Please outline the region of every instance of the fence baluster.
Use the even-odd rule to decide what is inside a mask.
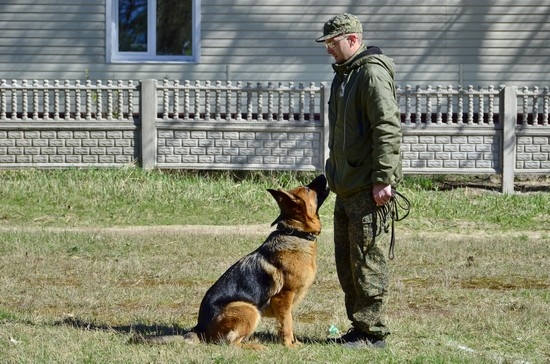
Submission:
[[[11,102],[12,106],[11,113],[11,119],[16,121],[17,117],[17,111],[18,109],[17,104],[18,106],[17,99],[17,80],[12,80],[12,89],[11,94],[12,98]]]
[[[534,125],[538,125],[539,119],[539,117],[538,112],[539,114],[538,106],[539,90],[538,86],[535,86],[533,90],[533,104],[532,123]]]
[[[432,123],[432,99],[431,101],[432,95],[432,90],[431,85],[428,85],[426,91],[426,124],[429,125]]]
[[[237,83],[236,102],[236,120],[238,121],[242,121],[242,95],[243,97],[242,90],[242,81],[238,81]]]
[[[277,121],[281,122],[284,121],[284,100],[283,83],[279,81],[277,88],[278,106],[277,117]]]
[[[289,112],[288,121],[294,121],[295,106],[295,102],[294,98],[295,90],[294,82],[290,82],[289,87],[290,90],[289,95]]]
[[[184,80],[184,88],[183,93],[184,91],[183,111],[183,119],[185,120],[189,120],[190,100],[190,81],[188,80]]]
[[[543,125],[548,127],[549,123],[549,112],[550,107],[549,103],[550,95],[550,88],[548,87],[544,87],[543,91],[544,95],[543,100]]]
[[[43,120],[47,121],[48,119],[49,121],[49,89],[50,85],[48,80],[44,80],[43,86],[44,84],[43,104]]]
[[[453,90],[452,85],[448,85],[447,88],[447,108],[446,123],[450,126],[453,122]]]
[[[232,83],[231,81],[227,81],[226,95],[225,112],[226,112],[225,119],[227,122],[231,121],[231,113],[232,89]]]
[[[482,86],[478,86],[478,124],[483,126],[484,122],[484,115],[485,111],[484,104],[484,93],[483,88]]]
[[[32,90],[33,98],[33,114],[32,119],[34,120],[38,120],[39,118],[39,91],[38,80],[34,79],[32,83],[32,87],[33,91]]]
[[[416,109],[415,124],[420,125],[422,122],[421,94],[421,89],[420,85],[417,85],[416,88]]]
[[[304,85],[305,84],[301,83],[299,85],[300,92],[299,93],[299,121],[302,122],[305,120],[304,114],[305,112],[305,96]]]
[[[22,120],[24,121],[28,120],[28,83],[26,79],[25,78],[22,82]]]
[[[163,107],[163,117],[162,115],[163,120],[168,120],[169,118],[169,98],[168,79],[164,79],[163,82],[162,94],[163,96],[163,104],[162,109]]]
[[[87,79],[85,83],[85,111],[86,109],[85,115],[85,119],[89,121],[90,120],[92,119],[92,95],[91,86],[92,88],[91,80]]]
[[[524,86],[523,89],[522,108],[523,111],[522,116],[522,125],[528,125],[528,90],[529,90],[527,86]]]
[[[212,108],[210,104],[210,96],[212,85],[212,84],[209,79],[205,82],[204,95],[204,120],[210,120],[210,117],[212,112]],[[214,117],[216,117],[217,106],[217,94],[214,94]],[[200,117],[200,111],[199,113],[199,119]],[[196,107],[200,107],[200,104],[199,106]]]
[[[117,84],[118,89],[117,92],[118,99],[116,111],[118,115],[117,114],[117,119],[120,121],[124,120],[124,96],[123,81],[118,79]]]
[[[247,121],[252,121],[253,119],[253,115],[252,98],[253,94],[252,93],[252,84],[253,83],[249,82],[247,84]]]
[[[129,86],[128,93],[128,120],[133,121],[133,114],[134,108],[133,97],[134,87],[133,80],[129,80],[128,85]]]
[[[442,93],[441,95],[442,86],[438,85],[436,89],[437,94],[436,95],[436,123],[438,124],[442,124]]]
[[[221,97],[220,95],[221,81],[216,81],[215,98],[215,119],[216,121],[220,121],[221,119]]]
[[[488,94],[489,100],[489,112],[487,115],[487,120],[491,126],[495,124],[494,120],[493,120],[495,116],[495,98],[494,91],[495,93],[495,88],[493,85],[489,85],[489,96]]]
[[[259,121],[263,121],[263,99],[262,84],[263,83],[259,82],[257,84],[257,90],[258,88],[257,95],[258,99],[257,112],[257,120]]]
[[[268,82],[267,90],[268,96],[268,106],[267,117],[267,121],[271,122],[274,120],[273,117],[274,106],[273,95],[273,82]]]
[[[110,121],[111,119],[112,121],[113,113],[113,107],[112,80],[108,80],[107,83],[107,110],[106,119]]]
[[[0,119],[5,120],[6,118],[7,105],[6,98],[6,90],[7,84],[5,79],[0,80]]]
[[[411,122],[411,96],[412,86],[410,85],[406,85],[405,90],[405,124],[410,126]]]
[[[474,123],[474,96],[473,85],[469,85],[468,88],[468,124],[471,125]]]
[[[179,116],[180,112],[179,110],[180,98],[180,92],[179,94],[180,89],[180,85],[179,80],[175,80],[174,83],[174,98],[173,105],[174,111],[172,119],[175,120],[179,120]]]
[[[207,80],[205,83],[205,115],[204,113],[205,120],[209,121],[211,118],[211,81]],[[199,120],[200,115],[200,111],[199,107],[200,103],[200,89],[198,86],[195,91],[195,120]],[[200,81],[198,81],[200,85]]]
[[[315,83],[313,82],[310,83],[309,102],[309,121],[312,122],[315,120],[315,90],[314,92]]]
[[[103,85],[101,80],[97,80],[96,85],[96,119],[100,122],[103,118]]]
[[[194,116],[194,120],[198,121],[200,118],[200,101],[201,97],[200,92],[200,81],[196,80],[195,84],[196,88],[195,87]],[[208,108],[207,112],[205,114],[209,115],[208,116],[208,120],[210,120],[210,102],[209,100],[206,104]],[[206,86],[210,88],[210,81],[206,81]]]
[[[64,83],[65,87],[64,92],[65,103],[64,118],[66,120],[70,120],[71,118],[70,112],[71,106],[71,100],[70,85],[70,81],[65,79]]]
[[[81,97],[80,80],[76,80],[75,83],[75,120],[81,121]]]
[[[458,103],[457,120],[457,124],[463,124],[463,118],[464,110],[463,99],[464,91],[462,86],[460,84],[458,87],[458,100],[457,105]]]

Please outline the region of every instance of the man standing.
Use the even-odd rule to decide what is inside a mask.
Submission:
[[[329,102],[329,147],[330,151],[325,170],[331,190],[336,194],[334,213],[334,230],[335,258],[338,277],[345,296],[345,308],[353,328],[335,341],[345,346],[353,348],[370,347],[385,347],[385,337],[390,334],[385,317],[389,281],[387,259],[388,226],[391,210],[388,204],[392,198],[392,187],[402,178],[400,149],[401,141],[401,126],[394,79],[394,63],[376,47],[366,47],[362,42],[363,31],[361,21],[354,15],[344,13],[335,16],[324,24],[323,33],[316,41],[325,43],[327,51],[334,59],[333,68],[335,72]]]

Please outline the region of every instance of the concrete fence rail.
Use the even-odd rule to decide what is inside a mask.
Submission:
[[[327,152],[328,122],[327,111],[328,89],[325,84],[259,83],[161,80],[123,81],[96,81],[0,80],[0,169],[21,168],[118,167],[138,164],[145,168],[218,169],[323,170]],[[402,151],[405,174],[502,174],[502,192],[513,193],[515,174],[550,174],[549,88],[478,87],[428,86],[424,88],[407,86],[398,88],[397,95],[402,115],[403,137]]]

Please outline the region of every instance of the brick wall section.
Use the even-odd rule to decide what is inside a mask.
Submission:
[[[518,131],[516,151],[516,169],[518,173],[527,172],[550,171],[550,136],[546,130],[524,130]]]
[[[163,129],[161,125],[157,132],[157,162],[159,168],[190,168],[245,169],[274,169],[317,170],[322,169],[323,159],[322,127],[317,128],[310,126],[292,126],[282,127],[276,124],[268,126],[262,123],[252,123],[245,126],[239,122],[219,124],[203,122],[204,130],[187,130],[184,122],[177,128]]]
[[[125,126],[120,123],[110,126],[106,125],[98,129],[97,125],[71,123],[70,127],[59,123],[43,123],[39,126],[30,126],[26,123],[16,123],[10,123],[8,130],[0,126],[0,168],[35,167],[56,167],[121,166],[131,164],[139,157],[136,148],[136,128],[132,125]]]
[[[230,124],[224,124],[224,130],[212,130],[216,125],[204,125],[204,130],[188,130],[184,126],[159,129],[157,137],[157,162],[159,168],[213,168],[323,170],[323,130],[306,127],[303,131],[296,127],[266,129],[264,124],[257,130],[250,126],[232,129]],[[94,166],[121,166],[134,164],[139,158],[139,128],[133,125],[122,125],[118,123],[98,129],[96,125],[75,125],[70,129],[62,130],[58,121],[29,128],[28,122],[9,122],[9,128],[0,126],[0,168]],[[405,173],[501,173],[501,129],[493,128],[480,131],[480,127],[454,128],[433,126],[419,130],[405,126],[402,147],[403,165]],[[550,137],[544,128],[517,128],[516,172],[545,173],[550,170]]]
[[[500,148],[502,131],[494,128],[487,128],[471,127],[458,134],[459,128],[454,128],[433,126],[428,129],[425,128],[419,131],[412,128],[404,127],[404,133],[402,144],[403,168],[406,173],[440,173],[444,171],[451,173],[462,173],[468,171],[468,173],[497,173],[501,170],[500,155]]]

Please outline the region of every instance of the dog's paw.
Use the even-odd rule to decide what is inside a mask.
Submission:
[[[285,347],[292,348],[290,349],[295,349],[301,346],[303,344],[300,341],[296,340],[292,341],[286,342],[283,343]]]

